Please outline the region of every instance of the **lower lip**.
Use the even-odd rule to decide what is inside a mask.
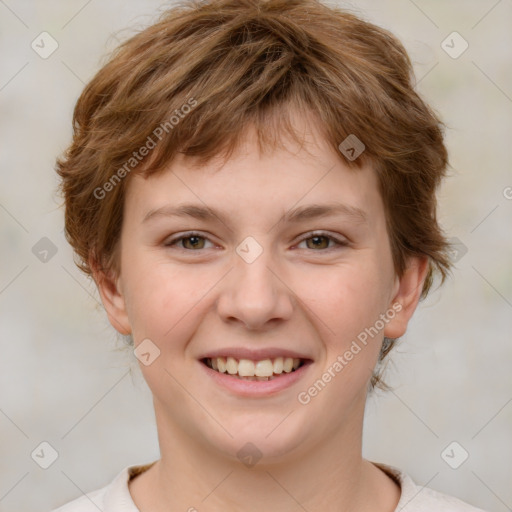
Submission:
[[[295,371],[288,373],[283,373],[271,380],[267,381],[262,381],[244,380],[226,373],[221,373],[208,367],[207,365],[199,361],[200,365],[213,380],[220,386],[232,392],[241,396],[254,397],[266,396],[275,394],[293,385],[305,375],[311,365],[311,361],[304,364]]]

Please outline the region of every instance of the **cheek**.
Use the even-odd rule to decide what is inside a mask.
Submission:
[[[329,272],[328,279],[324,279],[325,284],[322,288],[322,293],[318,292],[315,301],[311,303],[312,315],[323,343],[325,351],[318,377],[332,380],[333,385],[329,387],[334,394],[326,393],[320,403],[329,396],[336,402],[347,400],[360,390],[366,389],[366,383],[371,376],[377,362],[383,337],[383,330],[376,326],[380,316],[385,310],[387,306],[385,299],[387,290],[383,276],[385,271],[375,260],[373,264],[357,265],[348,265],[336,272]]]
[[[128,313],[132,326],[134,338],[136,342],[146,337],[152,339],[158,345],[169,344],[169,340],[175,340],[179,338],[179,333],[186,337],[188,328],[195,317],[208,302],[208,291],[214,288],[219,278],[213,269],[203,269],[173,265],[163,262],[155,262],[149,257],[136,259],[132,259],[132,266],[129,272],[126,300]]]
[[[363,258],[356,263],[348,264],[335,268],[320,268],[315,273],[310,272],[301,286],[301,298],[314,313],[315,323],[320,323],[327,334],[326,338],[332,343],[339,344],[355,336],[363,329],[369,325],[373,324],[384,306],[384,286],[379,277],[379,267],[375,264],[362,264]]]

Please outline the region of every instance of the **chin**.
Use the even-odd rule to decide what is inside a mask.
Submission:
[[[208,438],[211,444],[226,456],[239,461],[250,467],[250,463],[246,463],[248,459],[253,464],[257,463],[260,467],[265,464],[274,464],[285,462],[287,458],[296,456],[298,448],[304,448],[304,443],[308,437],[303,431],[302,435],[299,427],[293,425],[294,421],[291,417],[283,420],[287,416],[282,414],[269,416],[268,421],[261,417],[261,410],[254,417],[254,423],[249,420],[251,415],[247,414],[242,418],[225,425],[227,430],[231,433],[233,437],[220,433],[213,438]]]

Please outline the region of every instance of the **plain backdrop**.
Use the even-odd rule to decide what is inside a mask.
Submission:
[[[82,89],[105,60],[105,55],[129,35],[153,22],[165,5],[162,1],[108,0],[27,1],[0,0],[0,156],[1,160],[0,215],[0,511],[5,512],[43,512],[108,483],[125,465],[149,462],[159,457],[151,396],[135,360],[108,323],[94,287],[74,266],[72,253],[63,236],[63,214],[56,191],[55,159],[71,140],[71,112]],[[403,41],[413,60],[420,91],[445,121],[452,168],[439,194],[440,221],[449,236],[458,239],[457,265],[450,280],[421,305],[394,355],[386,377],[395,389],[374,395],[368,402],[363,454],[371,460],[398,466],[420,484],[454,495],[484,509],[502,512],[512,509],[512,232],[512,143],[512,0],[366,0],[342,4],[392,31]],[[31,47],[47,31],[59,47],[45,59]],[[41,468],[36,455],[42,452],[58,456],[47,469]],[[468,455],[456,470],[447,463],[447,452],[452,465]],[[46,261],[40,256],[39,247],[47,247]],[[51,50],[52,39],[46,39],[45,51]]]

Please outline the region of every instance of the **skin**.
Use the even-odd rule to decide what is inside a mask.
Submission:
[[[311,123],[296,121],[306,137],[305,148],[288,141],[286,147],[267,154],[259,154],[254,133],[248,129],[244,143],[227,162],[215,160],[199,169],[192,159],[176,158],[163,173],[149,177],[133,176],[127,191],[120,245],[120,275],[110,277],[95,271],[95,279],[111,323],[122,334],[132,334],[136,347],[147,337],[160,349],[160,355],[149,365],[139,365],[153,396],[162,459],[128,484],[135,503],[142,512],[173,510],[229,511],[233,510],[256,511],[342,510],[392,512],[400,498],[400,487],[383,471],[362,458],[362,427],[368,383],[384,336],[395,338],[402,336],[417,305],[427,269],[426,258],[412,258],[404,275],[399,280],[394,271],[382,200],[372,168],[349,169],[342,156],[324,142]],[[203,370],[198,358],[210,350],[232,346],[289,348],[308,355],[314,361],[303,378],[278,394],[259,398],[243,398],[221,388]],[[360,332],[374,323],[397,302],[402,308],[368,344],[306,406],[298,402],[297,394],[308,389],[350,346]],[[366,211],[366,223],[345,215],[305,220],[296,224],[278,223],[284,213],[298,206],[333,202],[354,206]],[[155,215],[144,223],[145,214],[166,205],[183,203],[205,205],[226,214],[225,222]],[[250,235],[262,246],[263,253],[250,265],[235,252],[238,245]],[[247,442],[252,442],[263,455],[254,467],[245,467],[236,454]],[[170,238],[198,230],[203,238],[182,240],[168,246]],[[311,232],[316,230],[349,243],[339,246],[330,238],[315,239]]]

